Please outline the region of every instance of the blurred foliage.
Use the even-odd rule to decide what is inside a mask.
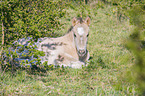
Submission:
[[[136,62],[133,69],[132,69],[134,73],[134,77],[132,78],[136,77],[136,81],[139,86],[139,88],[143,94],[144,96],[145,94],[145,70],[144,72],[145,68],[145,29],[144,31],[145,27],[145,4],[141,4],[139,5],[135,5],[128,11],[130,18],[130,22],[133,26],[134,24],[134,31],[133,29],[131,36],[130,34],[130,39],[128,41],[126,45],[127,45],[127,49],[128,48],[132,51],[135,56],[136,60]]]

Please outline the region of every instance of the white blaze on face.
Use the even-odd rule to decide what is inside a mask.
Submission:
[[[83,27],[79,27],[78,26],[77,31],[79,35],[83,35],[84,33],[84,28]]]

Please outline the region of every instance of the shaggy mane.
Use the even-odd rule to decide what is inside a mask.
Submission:
[[[83,17],[80,17],[76,19],[78,20],[81,25],[84,21],[82,18]],[[67,33],[71,32],[71,31],[73,28],[73,26],[71,26],[67,32]]]

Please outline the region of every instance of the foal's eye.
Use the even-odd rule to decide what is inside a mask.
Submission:
[[[76,37],[76,34],[74,34],[74,37]]]
[[[87,34],[87,38],[89,35],[90,34]]]

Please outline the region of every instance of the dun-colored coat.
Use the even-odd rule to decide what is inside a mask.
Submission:
[[[43,58],[44,61],[48,61],[48,65],[52,64],[56,66],[62,66],[66,67],[67,66],[73,68],[82,68],[80,67],[85,66],[87,61],[88,61],[89,57],[89,53],[87,49],[87,39],[89,35],[89,32],[90,18],[88,17],[84,20],[81,18],[76,19],[75,16],[72,20],[72,26],[67,34],[61,37],[55,38],[46,38],[39,44],[38,49],[45,52],[45,58]]]

